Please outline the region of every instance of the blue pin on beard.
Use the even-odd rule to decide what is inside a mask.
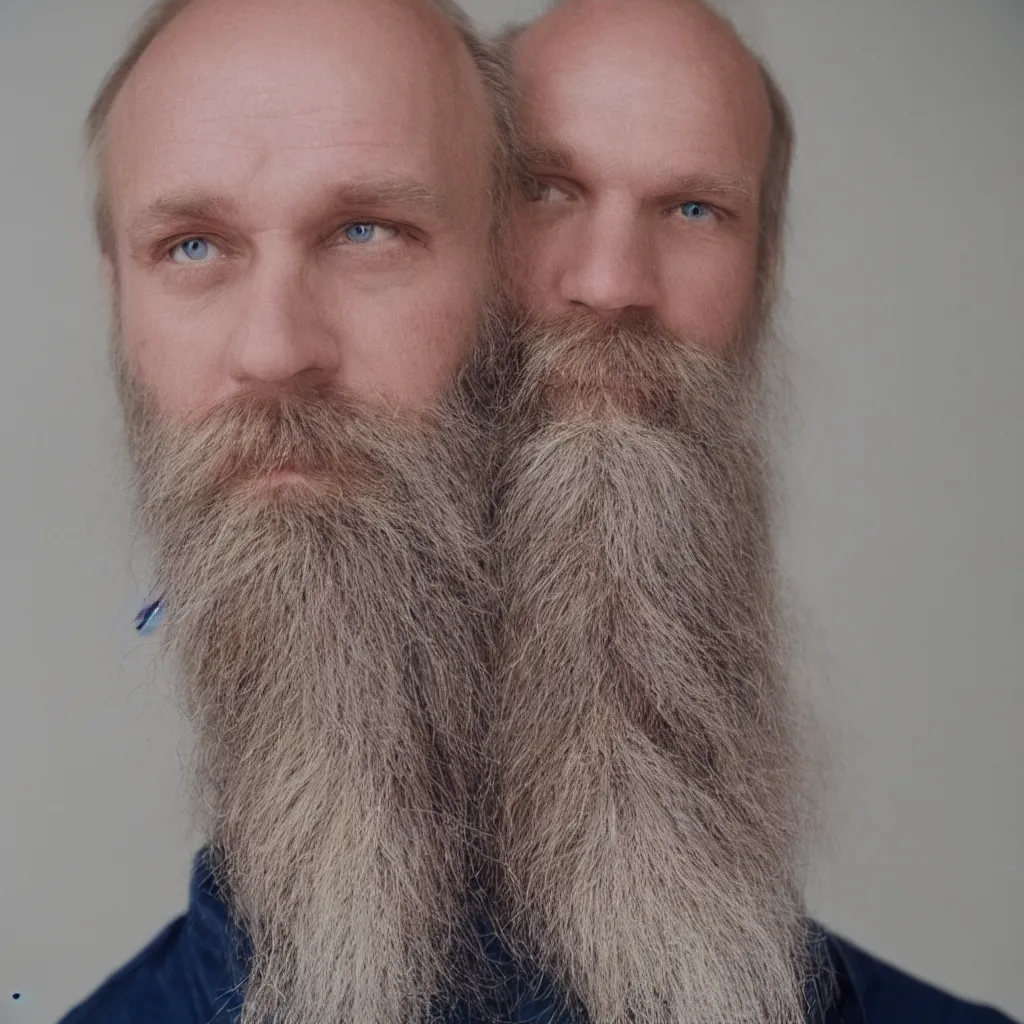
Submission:
[[[157,630],[166,617],[166,606],[162,596],[155,601],[143,607],[134,619],[134,627],[140,636],[149,636]]]

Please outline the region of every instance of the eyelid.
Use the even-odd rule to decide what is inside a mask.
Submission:
[[[704,199],[696,199],[691,197],[671,201],[665,208],[665,212],[670,215],[680,214],[683,207],[691,203],[702,206],[711,214],[713,219],[724,220],[732,217],[732,213],[715,203]]]
[[[523,188],[530,202],[539,203],[545,201],[533,197],[528,190],[530,185],[548,188],[560,193],[567,199],[572,199],[578,194],[579,189],[566,179],[557,175],[551,175],[529,171],[524,171],[521,177]]]
[[[349,228],[359,224],[368,224],[392,233],[395,237],[403,236],[415,239],[417,235],[416,230],[409,225],[401,224],[371,216],[349,217],[335,229],[327,233],[324,239],[325,244],[331,245],[336,244],[356,246],[360,243],[355,243],[345,237]],[[366,248],[366,243],[361,244]],[[384,241],[393,240],[389,238]]]
[[[174,263],[178,266],[190,266],[189,262],[179,263],[173,259],[173,252],[186,242],[197,238],[207,243],[214,251],[210,259],[203,261],[191,261],[191,265],[198,267],[207,266],[226,255],[228,246],[221,239],[209,234],[191,232],[182,234],[171,240],[160,244],[160,254],[161,260],[166,260]]]
[[[347,222],[342,229],[343,232],[356,225],[361,224],[367,224],[377,228],[397,234],[401,234],[401,229],[398,225],[385,221],[373,218],[356,218]]]

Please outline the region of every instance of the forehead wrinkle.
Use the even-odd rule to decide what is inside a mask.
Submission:
[[[730,123],[708,111],[639,110],[635,119],[612,115],[600,101],[595,112],[588,106],[569,105],[547,112],[548,116],[528,117],[523,124],[520,157],[523,170],[543,170],[595,181],[629,183],[649,197],[661,197],[670,193],[698,188],[744,200],[756,198],[764,148],[761,139],[744,130],[743,122]]]
[[[317,193],[349,187],[390,186],[393,193],[418,189],[420,202],[428,191],[436,197],[438,190],[432,188],[436,174],[436,157],[430,156],[424,167],[413,140],[403,137],[381,137],[378,131],[358,138],[351,130],[340,138],[323,139],[304,132],[304,137],[289,139],[221,130],[214,123],[205,126],[181,125],[178,131],[168,132],[149,149],[142,164],[162,166],[163,192],[183,206],[194,196],[220,196],[225,207],[229,193],[236,198],[248,195],[253,188],[273,190],[283,197],[296,190],[288,184],[304,180],[308,171],[316,177],[311,186]],[[139,177],[137,160],[112,162],[112,181],[127,176],[126,183],[145,181],[146,176]],[[230,166],[216,162],[204,170],[203,152],[217,149],[245,153],[245,160],[231,162]],[[333,151],[338,154],[336,166],[306,163],[303,155]],[[184,145],[187,158],[174,161]],[[128,195],[140,191],[135,187],[128,189]]]
[[[183,142],[194,141],[240,148],[266,148],[277,150],[293,148],[320,149],[360,146],[379,148],[389,146],[412,147],[417,136],[425,135],[427,129],[414,124],[400,126],[369,116],[355,116],[336,107],[316,108],[268,112],[200,113],[190,112],[187,117],[172,116],[164,142]],[[274,131],[273,137],[266,137],[269,129]]]

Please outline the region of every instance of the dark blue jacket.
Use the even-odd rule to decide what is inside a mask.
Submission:
[[[197,856],[192,878],[188,913],[167,926],[152,943],[63,1019],[62,1024],[235,1024],[241,1011],[245,938],[231,922],[212,877],[205,851]],[[808,1024],[1014,1024],[995,1010],[960,1001],[879,961],[835,936],[820,930],[819,939],[835,973],[835,992],[826,1007],[811,1000]],[[517,969],[491,937],[486,950],[502,978],[500,1003],[485,1011],[455,1007],[446,1018],[448,1024],[561,1024],[567,1019],[557,1002]]]

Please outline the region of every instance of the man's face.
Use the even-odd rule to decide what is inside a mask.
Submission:
[[[492,547],[503,603],[494,664],[497,709],[488,748],[499,784],[496,862],[505,870],[507,926],[595,1021],[764,1021],[794,1024],[804,1021],[801,845],[813,826],[815,772],[806,768],[802,713],[790,690],[787,625],[778,598],[771,529],[770,448],[764,432],[773,397],[761,372],[771,351],[770,291],[761,287],[760,193],[770,134],[770,110],[756,62],[724,24],[693,0],[567,0],[522,33],[515,46],[527,181],[514,213],[515,284],[529,312],[508,365],[502,408],[505,457],[499,470]]]
[[[159,36],[132,73],[112,112],[105,162],[112,213],[113,250],[107,262],[116,287],[125,357],[163,414],[178,418],[201,413],[238,392],[299,382],[326,385],[353,396],[416,409],[430,403],[464,360],[474,335],[488,274],[490,128],[482,88],[455,40],[440,39],[441,28],[405,7],[386,26],[380,10],[320,2],[240,4],[195,3]]]
[[[476,341],[489,281],[491,127],[482,84],[453,29],[421,0],[196,0],[147,49],[114,105],[107,154],[119,318],[115,358],[138,499],[168,614],[162,638],[178,664],[183,703],[196,734],[196,779],[203,822],[221,860],[233,917],[245,926],[251,947],[245,1020],[398,1022],[422,1019],[423,1005],[443,990],[450,948],[462,928],[468,771],[456,768],[474,742],[491,589],[482,572],[487,446],[467,387],[446,387]]]
[[[612,319],[626,312],[651,314],[668,331],[717,351],[728,344],[750,315],[757,285],[759,242],[759,190],[766,159],[770,122],[766,97],[754,61],[711,14],[695,4],[670,0],[640,0],[629,5],[571,0],[523,33],[514,49],[525,157],[525,185],[514,206],[514,268],[521,300],[545,316],[581,311]]]

